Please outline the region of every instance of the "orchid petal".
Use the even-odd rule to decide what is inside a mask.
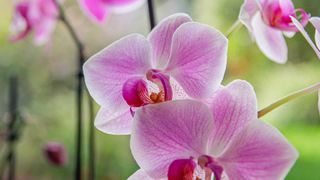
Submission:
[[[278,0],[281,8],[281,13],[282,11],[283,15],[289,15],[293,12],[295,11],[293,2],[290,0]]]
[[[138,164],[151,178],[166,178],[169,166],[174,160],[181,159],[186,159],[192,157],[198,157],[201,155],[206,153],[208,138],[212,128],[212,116],[207,106],[200,102],[191,100],[179,100],[175,101],[169,101],[157,104],[145,106],[138,110],[135,114],[131,139],[131,150],[134,157]]]
[[[309,35],[306,31],[303,26],[296,18],[292,17],[291,18],[293,23],[301,33],[307,41],[314,51],[319,59],[320,59],[320,51],[316,46],[311,39]]]
[[[310,18],[310,21],[315,28],[316,29],[315,36],[315,41],[319,51],[320,51],[320,17],[314,17]]]
[[[232,138],[245,127],[248,123],[257,118],[257,102],[255,93],[253,87],[245,81],[236,80],[238,81],[234,81],[224,88],[221,88],[215,95],[212,102],[211,108],[213,115],[214,121],[214,127],[212,131],[213,132],[211,137],[212,139],[211,152],[216,156],[220,154],[226,147]]]
[[[106,5],[103,0],[79,0],[80,5],[84,11],[86,13],[95,21],[99,23],[102,23],[105,19],[108,13],[106,6]]]
[[[175,14],[168,17],[163,20],[152,30],[147,39],[150,41],[154,54],[153,63],[155,67],[159,68],[163,68],[167,64],[170,55],[172,38],[174,33],[177,29],[179,27],[183,24],[187,22],[191,22],[192,20],[189,16],[185,14],[179,13],[180,14]]]
[[[144,76],[147,71],[150,67],[151,50],[148,41],[141,35],[134,34],[125,37],[117,41],[90,58],[84,65],[84,75],[86,84],[90,94],[98,104],[110,109],[115,110],[119,108],[122,109],[128,106],[122,96],[122,89],[125,82],[132,77]]]
[[[225,172],[229,179],[237,179],[241,180],[254,179],[266,180],[275,179],[284,179],[286,175],[298,157],[298,153],[295,149],[276,128],[270,126],[257,119],[256,119],[249,124],[238,134],[234,137],[224,153],[218,158],[219,163],[221,163]]]
[[[121,135],[127,135],[131,133],[132,123],[133,118],[132,117],[129,107],[124,109],[119,109],[115,110],[102,107],[101,107],[96,116],[95,121],[95,127],[99,130],[103,132],[108,134]]]
[[[15,42],[20,40],[26,37],[31,30],[31,23],[28,17],[28,13],[30,8],[30,4],[26,2],[20,2],[22,3],[17,4],[15,8],[15,13],[13,17],[13,21],[12,21],[10,29],[13,34],[10,38],[10,41]]]
[[[52,33],[54,29],[56,21],[53,19],[49,19],[45,21],[34,26],[35,35],[34,39],[34,43],[37,45],[41,45],[45,44],[49,40]]]
[[[253,29],[253,33],[256,40],[257,44],[262,52],[269,58],[275,62],[278,63],[282,64],[286,63],[288,55],[288,50],[285,39],[284,38],[282,32],[269,26],[265,24],[262,18],[260,13],[257,13],[254,17],[252,23]]]
[[[252,33],[253,29],[251,24],[252,20],[252,19],[257,12],[258,12],[259,8],[259,7],[256,0],[245,0],[241,7],[239,16],[239,20],[246,26],[250,33]]]
[[[188,95],[193,98],[205,98],[211,95],[219,86],[223,78],[226,69],[227,49],[228,41],[224,35],[215,29],[214,28],[198,23],[191,22],[181,25],[175,32],[172,39],[172,46],[170,58],[168,65],[165,71],[173,77],[183,88]]]
[[[154,179],[148,176],[146,172],[141,169],[138,170],[127,179],[128,180],[154,180]]]

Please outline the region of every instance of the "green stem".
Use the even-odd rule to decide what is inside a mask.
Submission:
[[[258,116],[259,118],[263,117],[263,116],[277,108],[286,103],[292,100],[305,95],[313,93],[319,90],[320,90],[320,82],[319,82],[315,84],[306,88],[295,92],[279,100],[264,108],[258,112]]]
[[[232,34],[234,32],[240,29],[243,25],[240,20],[236,20],[238,21],[235,21],[233,25],[229,28],[226,34],[226,37],[229,38]]]

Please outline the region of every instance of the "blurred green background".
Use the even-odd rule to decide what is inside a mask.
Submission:
[[[75,114],[75,87],[76,57],[74,45],[68,33],[61,23],[58,24],[51,42],[41,47],[37,47],[32,44],[32,38],[13,44],[7,41],[13,6],[12,1],[0,1],[0,117],[4,117],[8,109],[8,77],[13,74],[18,74],[20,82],[20,108],[27,120],[27,125],[17,148],[18,154],[18,179],[28,180],[35,179],[72,179],[74,166]],[[228,66],[224,85],[235,79],[244,79],[253,84],[257,94],[260,108],[264,107],[269,104],[293,91],[306,87],[320,80],[320,63],[311,49],[300,34],[291,39],[287,39],[289,50],[289,62],[284,65],[279,65],[272,62],[265,57],[251,40],[245,28],[242,28],[231,36],[229,40],[229,51]],[[289,103],[265,116],[263,120],[271,123],[279,129],[299,151],[300,157],[286,179],[291,180],[320,180],[320,118],[317,109],[317,94],[305,96]],[[124,35],[135,32],[147,35],[149,29],[146,5],[128,14],[110,15],[104,25],[98,25],[90,21],[80,10],[78,5],[75,1],[65,0],[63,5],[69,18],[86,46],[86,52],[88,56],[93,54]],[[158,20],[176,12],[185,12],[191,15],[194,20],[214,26],[224,32],[236,21],[242,0],[159,0],[155,2]],[[130,153],[128,136],[112,136],[96,131],[97,151],[97,179],[125,179],[138,168]],[[69,151],[69,162],[67,166],[60,168],[52,166],[45,160],[42,154],[42,146],[49,141],[57,141],[63,143]],[[295,6],[303,8],[315,16],[320,16],[320,8],[318,0],[300,1],[294,0]],[[0,158],[3,158],[5,143],[0,138]],[[83,155],[85,161],[87,161],[88,139],[86,138]],[[87,129],[90,122],[86,119],[85,124],[86,128],[85,135],[89,134]],[[86,165],[83,170],[84,177],[89,171]],[[4,123],[0,122],[0,131],[4,130]],[[308,27],[308,31],[313,34],[312,27]]]

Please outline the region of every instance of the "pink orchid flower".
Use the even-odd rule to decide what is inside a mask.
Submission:
[[[257,116],[257,105],[255,93],[251,85],[244,81],[235,81],[228,85],[218,90],[213,98],[210,106],[206,105],[199,101],[191,100],[179,100],[167,102],[161,104],[145,106],[136,112],[131,138],[131,150],[134,157],[141,169],[132,175],[128,180],[149,180],[162,179],[175,180],[179,179],[190,180],[196,179],[209,180],[214,176],[216,180],[227,179],[248,180],[248,179],[271,180],[284,179],[297,158],[298,154],[295,149],[278,130],[259,120]]]
[[[47,158],[48,161],[54,165],[59,166],[64,166],[67,162],[68,156],[67,158],[67,153],[63,145],[59,143],[55,142],[48,142],[44,147],[44,151],[43,149],[46,158]]]
[[[252,36],[256,41],[257,44],[260,49],[268,58],[277,63],[283,64],[286,63],[288,56],[288,50],[285,39],[283,35],[291,37],[298,31],[292,22],[290,16],[294,17],[299,18],[302,25],[304,26],[308,23],[309,15],[302,9],[294,9],[294,6],[291,0],[245,0],[245,1],[241,8],[239,19],[247,28]]]
[[[103,22],[110,11],[118,13],[122,13],[129,12],[139,7],[144,4],[145,0],[79,0],[80,5],[86,14],[87,14],[95,21],[101,23]]]
[[[175,99],[190,98],[204,99],[212,95],[219,86],[223,78],[226,66],[227,48],[228,41],[224,35],[211,27],[199,23],[193,22],[189,16],[185,14],[175,14],[165,19],[146,37],[136,34],[129,35],[117,41],[90,58],[84,65],[84,74],[87,87],[91,95],[98,104],[102,106],[96,117],[95,126],[100,130],[109,134],[130,134],[134,111],[138,108],[145,105],[159,103]]]
[[[15,11],[12,24],[11,25],[11,30],[14,35],[10,37],[10,40],[14,42],[25,38],[29,33],[34,32],[34,40],[35,44],[40,45],[44,44],[49,40],[55,26],[57,19],[58,14],[58,10],[53,0],[23,0],[17,3],[15,7]]]

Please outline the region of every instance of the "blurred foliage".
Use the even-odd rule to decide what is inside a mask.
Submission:
[[[18,147],[18,174],[21,179],[71,179],[73,172],[75,129],[75,83],[74,79],[76,63],[75,49],[70,37],[65,28],[59,22],[52,38],[52,42],[42,47],[34,47],[31,37],[24,41],[14,44],[8,43],[9,27],[13,5],[11,1],[0,1],[0,10],[1,14],[0,29],[0,118],[7,111],[8,77],[13,74],[18,74],[20,85],[20,108],[27,117],[27,126],[22,139]],[[260,109],[293,91],[306,87],[320,80],[320,63],[311,49],[300,34],[291,39],[287,39],[289,47],[289,62],[284,65],[279,65],[272,62],[265,57],[251,40],[244,27],[230,36],[228,66],[224,85],[235,79],[244,79],[252,83],[257,93]],[[279,128],[300,153],[300,158],[286,179],[295,180],[301,179],[316,180],[320,179],[320,125],[316,94],[297,99],[267,115],[263,120],[271,123]],[[141,33],[145,35],[148,33],[148,22],[144,6],[129,15],[111,15],[105,25],[98,25],[89,21],[80,10],[77,3],[71,0],[63,2],[66,11],[81,38],[85,42],[87,55],[91,55],[103,48],[120,37],[133,32]],[[204,0],[200,1],[192,0],[158,0],[156,3],[158,20],[175,12],[187,12],[197,21],[211,25],[225,33],[237,18],[242,0]],[[138,168],[131,155],[129,147],[129,137],[107,135],[97,131],[97,179],[125,179]],[[65,144],[69,152],[70,160],[68,166],[61,168],[51,167],[42,156],[42,147],[48,140],[54,140]],[[318,0],[301,1],[295,0],[296,7],[304,8],[312,14],[320,16],[320,10]],[[87,139],[85,140],[83,156],[87,162]],[[308,31],[313,34],[313,29],[309,26]],[[0,154],[3,146],[0,138]],[[91,122],[86,121],[86,129]],[[4,127],[0,122],[0,132]],[[87,174],[87,166],[82,173]]]

